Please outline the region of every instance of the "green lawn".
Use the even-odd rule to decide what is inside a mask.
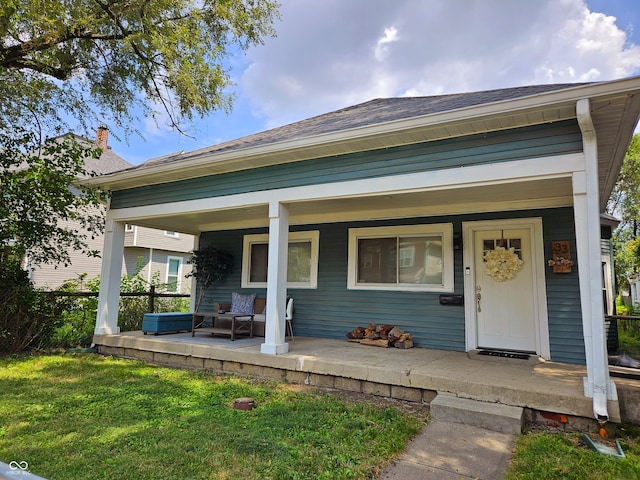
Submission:
[[[581,444],[581,434],[573,434],[542,432],[528,433],[518,437],[515,453],[506,476],[505,480],[633,480],[640,479],[640,428],[627,426],[619,428],[616,435],[627,458],[619,459],[598,453]]]
[[[172,369],[149,365],[140,362],[93,355],[58,355],[0,357],[0,461],[28,462],[30,471],[51,480],[64,479],[316,479],[375,478],[380,469],[401,452],[427,419],[423,410],[394,408],[382,401],[354,401],[348,397],[275,382],[265,382],[204,372]],[[571,479],[579,480],[640,479],[640,427],[625,427],[617,432],[627,458],[617,459],[601,455],[580,444],[580,435],[537,431],[520,435],[506,480]],[[231,409],[234,398],[253,397],[259,405],[253,411]]]
[[[393,458],[419,430],[426,420],[424,415],[411,415],[399,409],[352,401],[347,398],[272,382],[264,382],[203,372],[169,369],[132,361],[94,355],[0,356],[0,459],[6,463],[27,461],[31,472],[49,479],[306,479],[374,478],[377,471]],[[257,407],[250,411],[232,409],[233,399],[252,396],[257,402]]]

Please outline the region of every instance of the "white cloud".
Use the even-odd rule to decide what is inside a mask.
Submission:
[[[640,71],[640,47],[629,43],[627,36],[612,17],[589,11],[583,0],[508,0],[487,2],[478,0],[348,0],[282,0],[282,20],[276,27],[279,36],[248,52],[249,66],[239,79],[239,92],[250,103],[254,115],[264,119],[265,127],[276,126],[378,97],[409,95],[428,95],[541,83],[597,81],[629,76]]]
[[[393,27],[384,29],[384,34],[377,42],[375,50],[375,56],[376,60],[381,61],[385,60],[389,53],[389,48],[391,43],[398,40],[398,34],[397,30]]]

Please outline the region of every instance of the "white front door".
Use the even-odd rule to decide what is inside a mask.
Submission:
[[[541,292],[544,298],[544,278],[540,279],[541,238],[536,238],[536,230],[541,231],[541,226],[511,221],[465,224],[465,292],[467,321],[467,327],[474,338],[468,338],[469,348],[487,348],[530,352],[539,354],[548,351],[548,333],[541,333],[542,328],[546,329],[546,301],[541,305]],[[514,253],[522,262],[520,269],[514,272],[512,278],[503,278],[498,275],[492,276],[487,273],[485,254],[497,247],[513,248]]]

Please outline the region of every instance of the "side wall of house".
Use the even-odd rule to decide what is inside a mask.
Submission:
[[[463,306],[439,305],[439,293],[351,290],[347,288],[348,228],[360,227],[439,223],[452,223],[454,232],[460,234],[464,221],[525,217],[543,217],[545,259],[551,258],[551,240],[570,240],[571,251],[575,253],[575,238],[572,208],[555,209],[474,215],[403,219],[371,222],[324,224],[291,227],[291,231],[320,230],[318,289],[289,289],[288,294],[295,298],[294,328],[296,335],[326,338],[344,339],[346,332],[359,325],[365,326],[369,322],[396,325],[414,335],[414,344],[418,347],[460,351],[465,351],[465,322]],[[552,274],[549,268],[546,273],[551,355],[553,360],[581,364],[585,362],[577,267],[569,274]],[[241,289],[242,242],[245,234],[266,233],[266,228],[240,231],[205,232],[201,237],[201,245],[213,244],[234,254],[234,272],[220,283],[213,286],[204,298],[201,310],[210,309],[215,302],[229,303],[233,291],[266,295],[265,289]],[[462,248],[454,251],[455,277],[455,294],[464,294]]]
[[[59,265],[41,265],[32,269],[31,274],[31,279],[36,287],[47,289],[55,289],[59,287],[67,280],[77,280],[80,275],[86,274],[86,278],[93,278],[100,274],[101,268],[101,258],[97,257],[90,257],[78,251],[70,251],[71,265],[67,267]],[[91,250],[102,251],[104,239],[103,235],[98,235],[95,239],[87,238],[86,242]],[[59,221],[58,225],[76,231],[86,233],[78,222],[64,221]]]
[[[125,233],[125,246],[152,248],[162,250],[186,253],[192,251],[194,246],[194,239],[193,235],[186,234],[174,231],[174,235],[168,234],[167,231],[135,226],[133,231],[129,231]]]
[[[166,282],[168,261],[168,257],[179,257],[183,259],[180,274],[180,293],[189,293],[191,289],[191,280],[184,277],[192,271],[192,267],[188,262],[190,255],[182,252],[173,252],[161,250],[151,250],[146,248],[134,247],[125,247],[122,273],[128,275],[132,276],[139,272],[140,276],[147,281],[156,281],[162,283]]]

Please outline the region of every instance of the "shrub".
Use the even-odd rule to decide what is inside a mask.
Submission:
[[[56,297],[52,294],[36,289],[30,281],[27,272],[22,269],[17,261],[9,260],[0,264],[0,353],[11,354],[27,350],[36,350],[49,347],[55,330],[62,325],[63,321],[62,313],[68,308],[68,301],[63,298]]]

